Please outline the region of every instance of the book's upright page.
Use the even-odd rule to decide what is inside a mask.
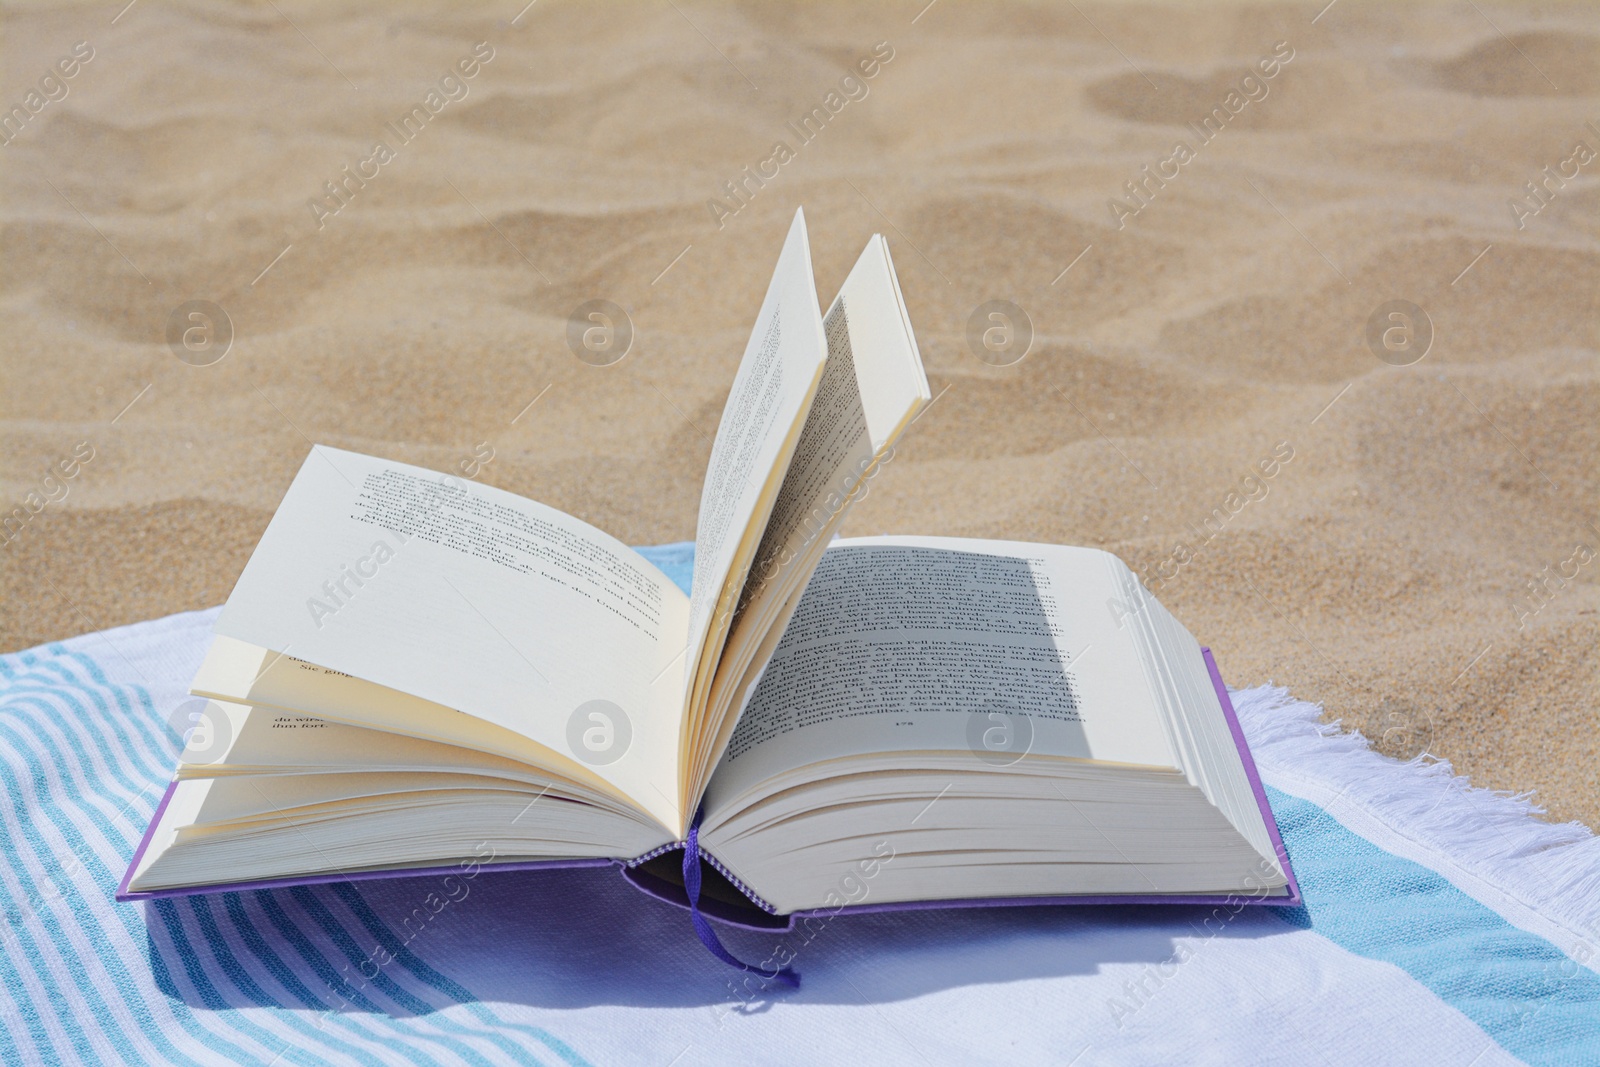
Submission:
[[[764,666],[801,592],[852,504],[865,495],[868,484],[891,454],[893,443],[929,401],[931,395],[885,239],[875,234],[868,242],[824,318],[829,353],[826,369],[746,580],[718,667],[705,715],[695,723],[686,780],[699,792],[729,737],[743,700]]]
[[[670,580],[625,544],[573,517],[499,489],[360,454],[319,446],[309,455],[258,545],[216,625],[218,633],[442,705],[441,714],[469,714],[531,739],[549,751],[548,764],[608,781],[668,829],[680,826],[676,752],[682,706],[681,674],[671,669],[687,634],[688,600]],[[613,728],[631,732],[614,762],[575,761],[571,731],[589,728],[585,708],[602,710]]]
[[[706,699],[743,583],[779,491],[828,358],[803,213],[797,210],[721,417],[703,489],[695,539],[695,563],[685,656],[686,712],[675,748],[681,760],[691,744],[691,733]],[[680,779],[679,802],[686,813],[690,805],[689,785]]]

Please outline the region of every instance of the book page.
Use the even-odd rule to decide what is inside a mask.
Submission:
[[[786,619],[785,607],[804,584],[853,503],[865,496],[868,484],[891,454],[894,441],[931,396],[913,335],[907,329],[886,241],[873,235],[824,319],[828,362],[742,592],[717,672],[708,709],[695,740],[691,780],[700,783],[724,745],[751,675],[762,664],[758,652],[767,633]]]
[[[902,753],[970,753],[975,765],[1035,755],[1162,767],[1177,766],[1130,630],[1119,629],[1106,600],[1118,592],[1112,556],[1095,550],[1023,543],[923,537],[880,537],[838,541],[826,552],[762,675],[707,789],[707,815],[767,778],[842,757]]]
[[[748,618],[751,604],[763,600],[779,584],[786,570],[841,517],[864,481],[875,457],[868,431],[851,348],[846,308],[840,299],[823,322],[830,357],[738,602],[733,627],[736,632]]]
[[[670,669],[686,638],[688,600],[667,577],[622,543],[573,517],[498,489],[359,454],[317,445],[301,468],[216,623],[216,632],[483,719],[574,758],[670,828],[680,824],[676,748],[682,710],[680,674]]]
[[[202,731],[196,730],[180,758],[175,777],[183,779],[249,774],[373,771],[459,772],[486,775],[542,786],[561,779],[520,761],[420,738],[350,725],[308,714],[212,700],[205,718],[213,734],[197,746]]]
[[[570,749],[553,749],[505,727],[428,700],[219,634],[215,638],[192,682],[191,693],[210,698],[216,707],[246,706],[276,714],[294,714],[426,742],[435,742],[491,757],[504,757],[634,807],[627,794],[599,774],[590,762],[578,759]],[[236,727],[231,721],[223,729]]]
[[[820,379],[826,351],[803,214],[797,210],[719,423],[702,494],[696,534],[695,563],[685,656],[690,673],[686,705],[689,710],[679,748],[687,743],[689,725],[704,700],[742,584]]]

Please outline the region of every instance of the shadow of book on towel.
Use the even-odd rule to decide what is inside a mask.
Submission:
[[[608,869],[481,873],[466,898],[430,914],[429,894],[445,898],[441,875],[179,898],[146,903],[147,950],[163,992],[203,1010],[276,1006],[295,1010],[414,1015],[469,1001],[562,1009],[622,1004],[640,1007],[718,1007],[730,1004],[730,982],[742,1010],[756,1010],[772,1001],[703,951],[679,909],[642,896]],[[759,964],[782,945],[806,976],[806,1003],[888,1003],[969,986],[1096,973],[1113,964],[1170,965],[1179,941],[1199,930],[1227,939],[1269,938],[1289,929],[1272,914],[1248,907],[1203,926],[1217,907],[1038,907],[841,915],[782,935],[733,929],[723,932],[731,950]],[[861,978],[862,961],[870,961],[870,982]]]

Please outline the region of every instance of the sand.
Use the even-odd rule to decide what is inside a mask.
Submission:
[[[1281,684],[1398,755],[1437,754],[1481,786],[1535,793],[1554,819],[1600,820],[1599,559],[1600,162],[1574,163],[1575,142],[1599,149],[1600,18],[1582,6],[1318,4],[1184,7],[891,5],[517,5],[495,10],[208,4],[6,9],[0,100],[20,105],[80,40],[93,49],[0,151],[3,196],[3,496],[7,509],[65,492],[13,528],[1,553],[4,650],[222,602],[312,440],[442,469],[493,448],[479,478],[577,514],[636,544],[690,539],[711,434],[791,213],[806,207],[819,292],[829,299],[870,233],[888,236],[934,388],[940,395],[847,523],[847,531],[975,535],[1102,546],[1141,569],[1236,685]],[[590,298],[624,306],[636,337],[620,363],[591,367],[567,348],[567,315]],[[989,366],[966,343],[968,317],[990,299],[1025,308],[1035,336],[1019,363]],[[1421,306],[1434,336],[1421,361],[1391,366],[1368,348],[1367,319],[1391,299]],[[169,316],[190,299],[220,304],[235,336],[219,362],[220,339],[183,362],[166,341]],[[389,129],[482,42],[494,50],[405,144]],[[815,109],[878,44],[881,60],[808,143],[786,124]],[[779,139],[793,154],[740,204],[722,186],[772,159]],[[1188,126],[1216,109],[1227,119],[1207,141]],[[371,177],[327,200],[344,167]]]

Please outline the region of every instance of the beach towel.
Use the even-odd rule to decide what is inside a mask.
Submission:
[[[209,644],[215,610],[175,615],[0,656],[0,1063],[241,1064],[704,1064],[719,1063],[1028,1064],[1600,1064],[1600,845],[1584,826],[1540,821],[1530,799],[1478,790],[1429,757],[1401,763],[1320,722],[1317,707],[1269,685],[1232,693],[1305,898],[1303,908],[1136,906],[943,910],[834,917],[782,935],[723,927],[722,939],[743,958],[766,958],[781,940],[804,979],[800,990],[767,986],[725,966],[702,949],[684,911],[640,894],[610,869],[480,873],[445,900],[428,879],[406,878],[116,904],[111,896],[169,778],[179,749],[187,685]],[[683,545],[646,551],[685,586],[693,554]]]

